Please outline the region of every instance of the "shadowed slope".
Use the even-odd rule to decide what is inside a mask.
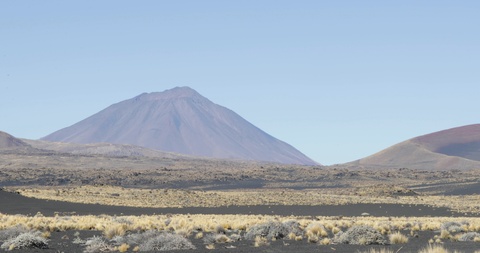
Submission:
[[[354,166],[378,168],[398,168],[403,167],[417,169],[471,169],[480,167],[480,124],[449,129],[421,136],[402,142],[372,155],[349,164]]]
[[[472,160],[480,161],[480,124],[474,124],[476,125],[471,125],[460,127],[450,129],[433,133],[415,138],[412,141],[424,146],[430,151],[451,156],[456,156],[466,158]]]
[[[295,164],[314,164],[316,163],[288,144],[277,139],[260,130],[229,109],[215,104],[188,87],[181,87],[162,92],[150,93],[144,93],[134,98],[117,103],[78,123],[58,131],[43,138],[44,140],[53,141],[81,143],[96,143],[100,142],[136,145],[159,150],[191,155],[220,158],[255,160]]]

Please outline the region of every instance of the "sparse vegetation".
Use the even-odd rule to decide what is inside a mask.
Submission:
[[[292,232],[293,228],[286,225],[286,224],[279,222],[269,222],[265,224],[259,224],[254,226],[249,229],[245,236],[245,238],[249,240],[253,240],[260,236],[260,237],[264,237],[270,240],[273,238],[278,239],[285,237],[290,233]]]
[[[1,248],[5,250],[24,249],[31,248],[35,248],[44,249],[48,248],[48,240],[41,236],[41,232],[37,231],[28,231],[30,232],[25,232],[10,238],[5,241],[0,247]]]
[[[196,248],[189,240],[181,236],[174,234],[166,233],[162,233],[158,235],[149,239],[145,242],[141,244],[139,250],[142,251],[159,251],[180,250],[188,250]]]
[[[335,235],[334,242],[346,244],[363,245],[378,244],[383,245],[387,244],[387,242],[382,234],[376,230],[372,227],[363,225],[364,226],[355,226],[350,228],[345,232],[340,232]]]

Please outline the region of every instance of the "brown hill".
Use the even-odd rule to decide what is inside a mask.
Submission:
[[[83,144],[96,143],[128,144],[170,152],[205,157],[262,161],[292,164],[298,164],[315,165],[315,162],[290,145],[271,136],[253,125],[234,112],[222,106],[215,104],[192,89],[187,87],[178,87],[164,92],[145,93],[133,98],[113,105],[71,126],[55,132],[42,139],[49,141],[79,143]]]
[[[29,145],[19,139],[14,137],[11,135],[4,132],[0,131],[0,149],[9,149],[20,148],[29,147]]]
[[[351,166],[367,168],[402,168],[421,169],[436,170],[459,169],[467,169],[480,168],[480,124],[471,125],[454,128],[433,133],[417,137],[400,143],[365,158],[349,163]]]

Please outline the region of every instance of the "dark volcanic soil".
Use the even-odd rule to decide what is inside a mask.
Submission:
[[[18,194],[0,191],[0,212],[10,214],[34,214],[38,212],[51,216],[54,212],[67,213],[74,212],[78,214],[122,214],[131,215],[173,213],[244,214],[273,214],[288,215],[292,214],[305,216],[330,215],[343,215],[347,216],[356,215],[367,212],[375,216],[461,216],[458,214],[449,212],[444,209],[436,209],[425,206],[377,205],[371,204],[335,206],[270,206],[199,208],[187,208],[179,209],[171,208],[165,209],[121,207],[78,204],[63,202],[41,200],[24,197]],[[198,252],[202,253],[215,252],[249,253],[254,252],[299,252],[364,252],[372,248],[386,248],[396,252],[417,252],[428,245],[428,241],[440,233],[438,231],[430,231],[426,232],[418,232],[418,237],[409,237],[409,242],[403,245],[371,246],[346,245],[342,244],[336,245],[321,245],[309,243],[304,238],[303,241],[281,240],[270,242],[270,245],[257,248],[253,246],[253,241],[244,240],[226,244],[216,244],[214,251],[206,248],[202,239],[194,239],[193,235],[189,238],[197,249],[186,251],[170,251],[174,252]],[[50,234],[49,249],[39,249],[17,250],[13,252],[46,252],[50,253],[67,252],[81,252],[85,251],[85,245],[73,244],[74,232],[80,232],[80,238],[84,240],[96,236],[102,236],[100,231],[57,231]],[[443,246],[449,250],[467,253],[473,253],[480,248],[480,244],[473,242],[458,242],[444,241]],[[400,231],[408,236],[410,231]],[[133,244],[128,252],[132,252]]]
[[[218,207],[209,208],[205,207],[171,208],[143,208],[116,206],[110,206],[94,204],[84,204],[28,198],[21,195],[0,190],[0,212],[8,214],[15,214],[34,215],[39,212],[47,216],[52,216],[56,213],[61,213],[83,215],[97,215],[101,214],[116,215],[135,215],[166,214],[170,213],[175,214],[252,214],[310,216],[359,216],[363,213],[368,213],[372,216],[395,216],[418,217],[438,216],[451,217],[466,216],[462,213],[452,212],[445,208],[438,208],[422,205],[375,204],[328,205],[320,206],[283,206],[278,205],[264,206],[240,206]]]

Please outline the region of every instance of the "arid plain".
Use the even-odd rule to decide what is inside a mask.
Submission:
[[[65,151],[65,144],[57,144],[46,151],[46,142],[23,140],[30,143],[29,147],[2,150],[0,159],[2,194],[0,239],[4,250],[23,251],[12,238],[28,232],[32,238],[43,238],[46,246],[42,250],[42,241],[37,241],[37,252],[147,252],[164,251],[217,252],[439,252],[444,249],[450,252],[475,252],[480,246],[480,198],[478,194],[480,170],[450,170],[446,171],[397,168],[371,170],[345,166],[307,166],[197,158],[153,151],[138,150],[132,146],[99,144]]]

